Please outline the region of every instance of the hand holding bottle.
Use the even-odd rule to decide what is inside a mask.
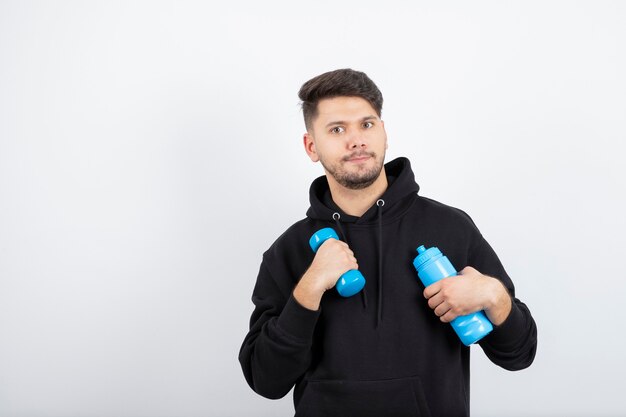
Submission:
[[[484,310],[488,317],[492,321],[488,313],[497,302],[499,292],[497,286],[502,287],[501,283],[493,278],[484,275],[472,267],[466,267],[455,276],[442,279],[426,287],[423,294],[428,300],[428,305],[440,319],[443,322],[452,322],[456,317],[467,315],[474,312]]]
[[[445,322],[449,319],[452,326],[463,343],[468,346],[480,340],[493,330],[492,324],[480,309],[473,309],[477,306],[468,306],[473,302],[463,303],[465,307],[459,308],[460,299],[467,300],[466,295],[461,292],[463,287],[467,288],[471,278],[467,275],[461,279],[466,278],[459,287],[451,279],[459,279],[457,272],[450,262],[448,258],[441,253],[438,248],[434,247],[427,249],[423,246],[417,248],[418,256],[414,259],[413,264],[418,273],[420,279],[426,288],[424,292],[425,297],[429,299],[429,306],[435,309],[435,313],[442,317],[446,317]],[[469,314],[461,315],[457,314],[459,309],[469,308]],[[452,301],[451,292],[454,296]],[[456,310],[451,312],[452,308]]]

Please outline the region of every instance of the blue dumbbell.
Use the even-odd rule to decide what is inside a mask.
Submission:
[[[366,281],[360,271],[354,269],[346,272],[339,278],[336,284],[336,288],[339,294],[344,297],[349,297],[359,292],[364,286]],[[309,243],[314,253],[317,252],[318,248],[328,239],[332,238],[339,240],[337,233],[331,228],[323,228],[314,233],[310,239]]]

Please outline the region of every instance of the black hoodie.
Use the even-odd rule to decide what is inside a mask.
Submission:
[[[306,218],[293,225],[265,252],[252,297],[255,308],[250,321],[250,329],[238,355],[247,383],[260,395],[274,399],[284,397],[295,384],[294,401],[297,416],[416,416],[453,417],[469,415],[469,348],[463,345],[449,324],[442,323],[428,306],[423,294],[423,287],[412,264],[418,245],[437,246],[458,270],[470,265],[482,273],[500,279],[508,289],[513,299],[512,309],[506,320],[478,343],[493,363],[510,370],[527,368],[534,359],[537,342],[536,325],[527,307],[516,298],[513,284],[495,253],[467,214],[462,211],[418,195],[419,189],[407,158],[399,158],[385,165],[389,185],[380,200],[359,218],[346,215],[332,201],[326,177],[317,178],[312,184],[310,192],[311,205]],[[333,227],[353,250],[366,281],[365,289],[358,295],[343,299],[334,289],[324,294],[318,312],[301,307],[291,293],[315,256],[308,243],[312,234],[323,227]]]

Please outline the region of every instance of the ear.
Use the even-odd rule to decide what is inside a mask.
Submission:
[[[312,136],[310,133],[306,132],[303,136],[303,142],[305,150],[310,159],[314,162],[318,162],[319,160],[314,141]]]
[[[384,125],[384,121],[381,120],[381,124],[383,128],[383,130],[385,133],[385,150],[389,149],[388,148],[388,143],[386,131]]]

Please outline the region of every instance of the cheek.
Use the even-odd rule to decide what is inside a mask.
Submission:
[[[321,157],[332,156],[342,152],[343,148],[342,149],[342,144],[338,141],[328,141],[317,147],[317,152]]]

